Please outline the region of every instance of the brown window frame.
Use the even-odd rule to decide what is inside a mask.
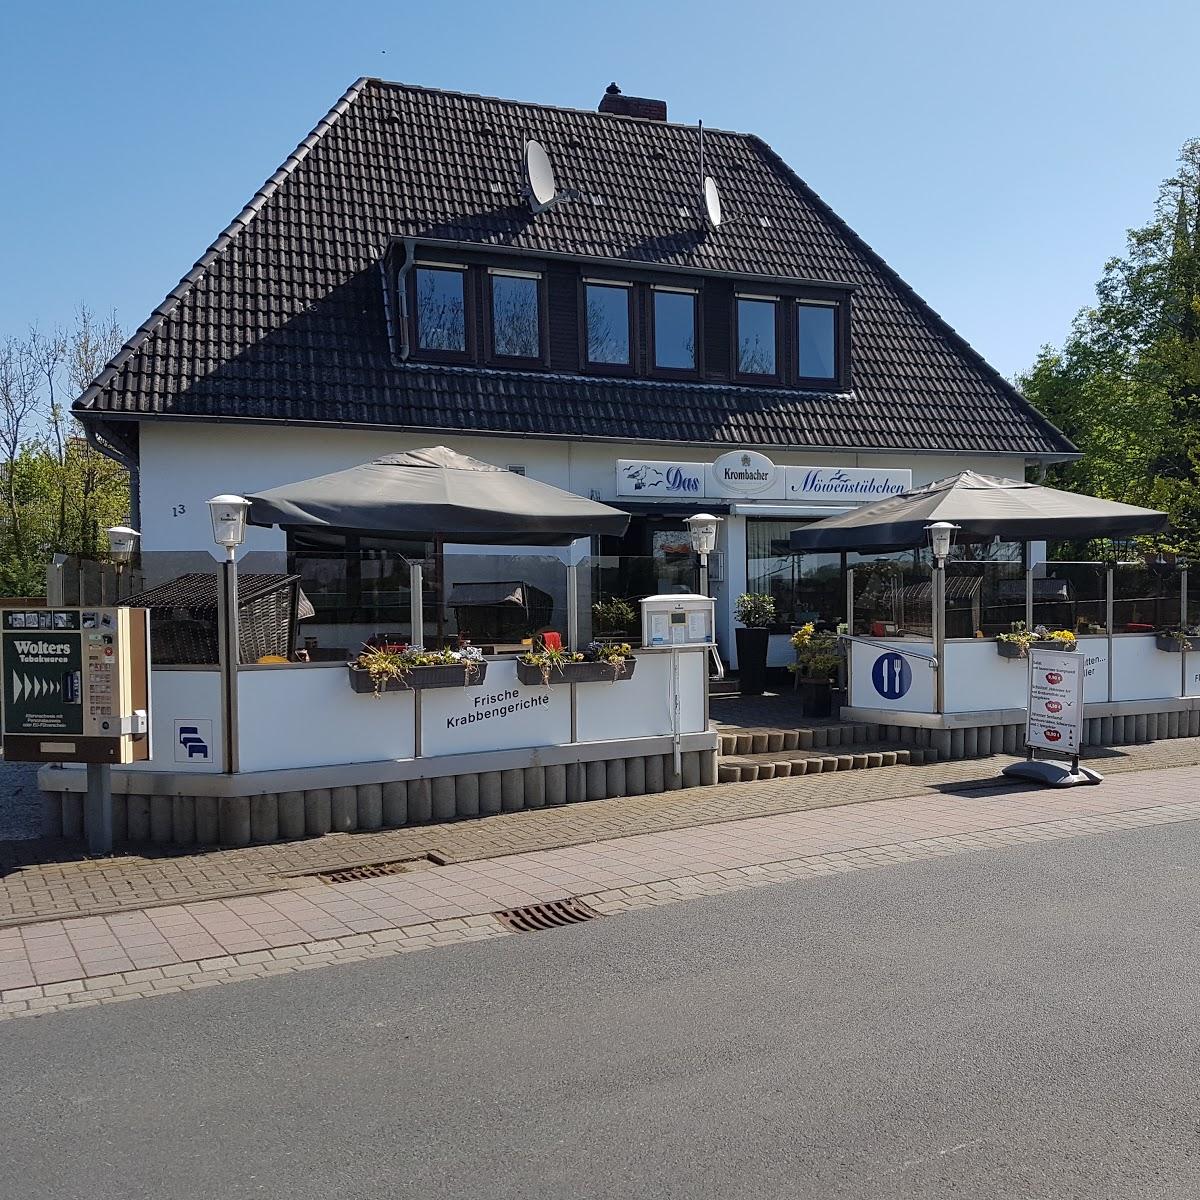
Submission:
[[[810,390],[821,390],[834,391],[842,390],[848,385],[849,371],[849,305],[844,299],[819,296],[796,296],[793,302],[790,317],[790,337],[792,345],[792,377],[797,386]],[[833,350],[833,373],[832,377],[818,376],[805,376],[801,371],[799,329],[799,313],[801,307],[831,309],[834,315],[833,324],[834,345]]]
[[[784,334],[781,326],[786,303],[782,297],[757,293],[739,292],[734,290],[731,307],[731,375],[736,381],[751,384],[778,384],[784,380]],[[749,302],[773,304],[775,320],[775,370],[770,373],[742,372],[740,360],[740,303],[743,299]]]
[[[638,313],[639,285],[629,279],[615,279],[610,280],[596,276],[580,275],[578,317],[580,336],[580,362],[584,371],[591,374],[630,376],[637,374],[638,362]],[[606,287],[625,291],[627,298],[628,335],[628,359],[624,364],[591,360],[589,354],[587,319],[587,295],[589,287]]]
[[[548,365],[549,345],[549,328],[547,304],[547,285],[545,272],[489,265],[484,270],[485,285],[483,303],[484,319],[486,323],[485,339],[486,357],[489,364],[516,369],[529,369],[544,368]],[[496,351],[494,321],[494,280],[499,277],[530,279],[536,283],[538,308],[538,326],[539,352],[537,356],[516,356],[500,354]]]
[[[474,315],[474,283],[470,266],[449,263],[418,260],[408,274],[406,288],[409,317],[408,322],[410,357],[423,361],[456,363],[460,364],[476,361],[476,335]],[[420,325],[417,295],[417,274],[422,269],[457,273],[462,277],[463,289],[465,349],[461,351],[429,348],[423,348],[420,343]]]
[[[703,370],[703,353],[702,294],[700,287],[678,286],[662,283],[650,283],[646,289],[648,315],[647,328],[647,376],[668,379],[690,380],[702,378]],[[664,367],[657,364],[656,341],[656,310],[655,295],[660,292],[666,294],[683,294],[691,296],[693,307],[693,366],[689,368]]]

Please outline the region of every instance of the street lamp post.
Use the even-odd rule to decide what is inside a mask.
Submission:
[[[214,541],[225,549],[226,557],[221,566],[221,584],[218,608],[219,654],[222,689],[222,707],[224,755],[223,768],[227,774],[237,773],[238,765],[238,668],[240,660],[240,645],[236,550],[244,541],[249,501],[240,496],[224,494],[208,500]]]
[[[700,513],[686,519],[693,550],[699,556],[700,566],[700,593],[707,597],[709,593],[708,568],[708,558],[715,548],[718,527],[721,519],[711,514]]]
[[[116,526],[106,529],[109,544],[110,558],[116,569],[116,599],[120,602],[122,589],[121,582],[126,569],[130,563],[136,548],[136,542],[140,537],[140,533],[128,526]]]
[[[944,712],[945,702],[945,662],[946,588],[945,566],[950,550],[953,533],[958,527],[947,521],[936,521],[926,527],[934,560],[932,608],[934,643],[934,653],[937,661],[936,678],[936,711],[940,714]]]

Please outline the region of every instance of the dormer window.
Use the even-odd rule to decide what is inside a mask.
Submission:
[[[802,302],[797,305],[797,346],[798,374],[801,381],[810,380],[827,382],[835,379],[837,375],[837,320],[838,310],[836,305]]]
[[[750,295],[738,295],[736,299],[737,362],[736,367],[738,375],[774,378],[777,374],[777,303],[774,298]]]
[[[455,354],[465,354],[467,350],[467,338],[465,292],[465,269],[446,266],[428,266],[418,265],[414,272],[414,290],[417,342],[419,350]]]
[[[540,360],[542,356],[541,322],[540,275],[536,273],[501,270],[493,268],[489,270],[490,282],[492,350],[494,358]]]
[[[697,368],[697,296],[693,290],[655,287],[653,291],[653,360],[656,370],[694,372]]]
[[[589,280],[584,285],[585,303],[585,336],[586,360],[589,365],[628,366],[631,362],[631,297],[632,289],[629,285]]]

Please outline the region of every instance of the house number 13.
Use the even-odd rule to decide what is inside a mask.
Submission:
[[[172,507],[172,513],[173,517],[178,517],[186,514],[186,505],[182,504],[177,504]]]

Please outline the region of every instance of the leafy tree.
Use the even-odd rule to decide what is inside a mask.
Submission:
[[[38,595],[45,591],[45,567],[54,552],[97,558],[107,550],[106,527],[128,521],[128,475],[120,466],[91,447],[69,409],[69,398],[83,391],[124,340],[113,317],[101,321],[81,305],[72,328],[44,334],[34,327],[23,337],[7,337],[0,345],[0,595]]]
[[[1028,397],[1078,445],[1084,456],[1080,461],[1051,469],[1050,482],[1107,498],[1163,509],[1171,515],[1173,533],[1147,547],[1195,556],[1200,552],[1200,142],[1197,138],[1182,147],[1177,174],[1163,182],[1151,221],[1127,232],[1126,254],[1106,262],[1094,305],[1079,312],[1061,349],[1044,346],[1031,368],[1017,380]]]

